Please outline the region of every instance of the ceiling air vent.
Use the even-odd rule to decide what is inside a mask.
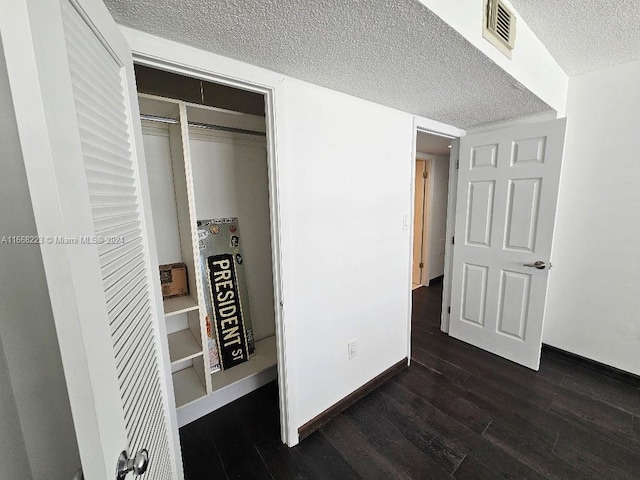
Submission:
[[[515,25],[516,19],[514,14],[506,4],[500,0],[486,0],[485,5],[483,36],[493,44],[508,57],[511,58],[511,53],[514,47],[515,41]]]

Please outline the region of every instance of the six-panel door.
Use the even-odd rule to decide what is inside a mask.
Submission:
[[[565,123],[564,119],[461,137],[453,263],[450,332],[452,336],[536,370],[539,366],[543,319],[549,270],[525,266],[540,261],[550,264],[550,258],[564,138]]]

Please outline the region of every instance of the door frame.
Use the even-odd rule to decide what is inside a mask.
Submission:
[[[287,217],[284,211],[280,179],[284,177],[281,166],[283,140],[276,127],[283,123],[277,106],[282,98],[280,87],[283,77],[264,71],[265,75],[256,75],[251,70],[256,69],[240,62],[177,44],[168,40],[147,35],[125,27],[121,27],[132,51],[134,63],[181,75],[212,82],[261,94],[265,96],[265,113],[271,231],[274,299],[281,435],[281,441],[291,447],[299,443],[294,385],[295,381],[292,377],[293,365],[292,358],[287,353],[293,343],[291,326],[286,323],[284,312],[284,290],[283,286],[286,267],[283,260],[282,245],[287,241],[283,232],[283,217]]]
[[[449,330],[450,317],[451,287],[452,267],[454,244],[454,237],[457,196],[458,176],[458,169],[460,145],[460,137],[453,139],[450,156],[448,189],[447,210],[445,239],[445,253],[444,266],[443,289],[441,312],[441,331],[448,334]]]
[[[449,330],[449,309],[451,294],[451,284],[453,249],[453,241],[455,222],[457,191],[458,167],[459,157],[460,137],[465,135],[467,131],[442,124],[436,125],[434,121],[428,119],[416,117],[414,124],[413,163],[418,157],[416,136],[419,132],[450,138],[452,143],[449,159],[448,194],[447,203],[445,239],[445,249],[442,302],[441,309],[441,331],[448,334]],[[415,195],[415,168],[413,168],[412,179],[412,199]],[[411,239],[413,249],[413,228],[412,226]],[[410,312],[411,310],[411,292],[410,294]],[[412,217],[414,212],[412,202]],[[412,286],[411,282],[410,291]]]
[[[410,213],[408,218],[412,219],[414,215],[415,181],[415,163],[417,156],[417,134],[421,132],[452,139],[452,147],[450,156],[449,179],[449,191],[448,195],[445,258],[445,266],[443,290],[443,302],[441,324],[441,331],[448,333],[448,312],[446,316],[446,331],[444,325],[444,318],[446,310],[444,306],[446,297],[447,307],[450,296],[450,277],[451,273],[452,249],[449,240],[453,234],[452,225],[448,223],[453,221],[455,214],[455,204],[457,184],[457,172],[455,167],[456,163],[453,159],[458,159],[459,145],[459,138],[467,133],[466,131],[457,127],[423,117],[415,116],[413,124],[411,154],[408,158],[411,173],[410,188]],[[412,298],[412,268],[413,256],[409,255],[407,270],[407,300],[408,304],[407,335],[407,357],[411,362],[411,322],[413,305]],[[409,239],[409,251],[413,253],[414,228],[411,220]],[[451,196],[453,191],[453,202]],[[444,293],[449,290],[448,294]]]

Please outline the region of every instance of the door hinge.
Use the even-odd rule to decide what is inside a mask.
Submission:
[[[452,236],[452,244],[455,244],[455,236]]]
[[[423,178],[428,178],[428,172],[423,172]]]
[[[420,262],[419,264],[419,268],[421,269],[424,268],[424,263]]]
[[[451,308],[449,305],[448,310],[448,314],[452,313],[451,312]]]
[[[456,160],[456,169],[459,169],[459,160]]]

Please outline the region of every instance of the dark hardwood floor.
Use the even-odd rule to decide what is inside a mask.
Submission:
[[[277,388],[274,382],[180,430],[187,480],[212,479],[488,479],[640,479],[640,383],[637,379],[607,374],[556,352],[543,351],[540,372],[534,372],[450,338],[439,330],[441,285],[414,290],[412,354],[411,366],[338,416],[291,450],[280,443]]]

